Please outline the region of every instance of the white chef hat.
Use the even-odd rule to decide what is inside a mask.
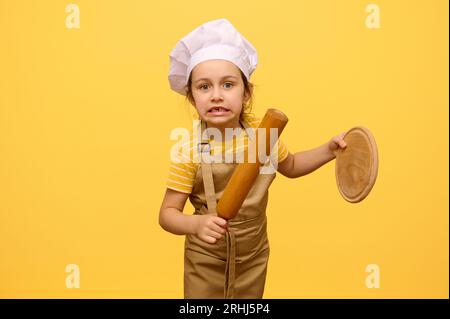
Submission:
[[[170,69],[168,77],[171,89],[183,95],[187,94],[187,85],[190,73],[195,66],[204,61],[216,59],[221,59],[229,61],[235,64],[249,80],[257,65],[258,59],[256,50],[250,42],[241,35],[227,19],[219,19],[205,23],[192,31],[178,42],[170,54]]]

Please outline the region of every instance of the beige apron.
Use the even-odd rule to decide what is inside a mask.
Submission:
[[[268,198],[268,189],[275,177],[275,173],[271,174],[259,174],[247,197],[235,218],[229,220],[229,229],[225,236],[214,244],[207,244],[194,235],[187,235],[185,242],[184,273],[184,298],[262,298],[264,290],[269,252],[269,244],[266,229],[267,223],[265,214]],[[238,163],[216,163],[208,164],[202,161],[196,175],[194,186],[189,198],[195,209],[194,214],[212,214],[217,215],[216,205],[222,194]],[[209,140],[203,140],[199,146],[200,151],[210,151]],[[244,120],[243,125],[246,130],[253,129]],[[207,127],[202,120],[201,127],[202,133]]]

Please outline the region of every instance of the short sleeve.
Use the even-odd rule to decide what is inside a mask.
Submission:
[[[166,186],[170,189],[184,193],[189,194],[192,192],[198,165],[194,164],[192,160],[188,157],[178,152],[178,156],[177,160],[171,160],[169,170]]]

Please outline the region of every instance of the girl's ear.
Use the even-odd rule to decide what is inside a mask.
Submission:
[[[253,93],[253,87],[249,82],[248,90],[249,91],[245,90],[244,91],[244,96],[243,101],[245,105],[249,100]]]

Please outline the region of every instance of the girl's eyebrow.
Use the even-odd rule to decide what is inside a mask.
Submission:
[[[222,76],[221,80],[228,78],[231,78],[238,79],[236,76],[228,75],[223,77]],[[207,78],[199,78],[201,79],[197,79],[197,80],[193,82],[196,83],[203,80],[210,80]]]

